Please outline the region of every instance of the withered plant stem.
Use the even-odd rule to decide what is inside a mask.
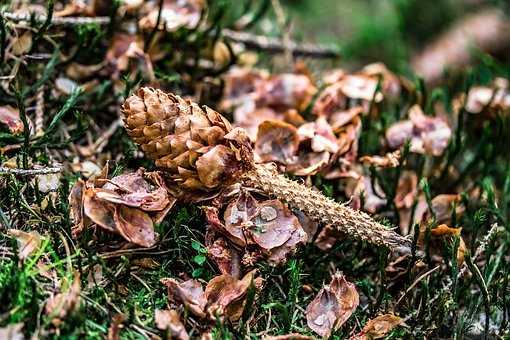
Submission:
[[[337,228],[338,231],[344,233],[348,236],[363,240],[376,245],[385,246],[393,250],[397,250],[410,253],[411,241],[380,224],[367,214],[363,212],[352,209],[333,200],[325,196],[321,193],[287,178],[283,175],[279,174],[274,168],[262,165],[255,165],[254,169],[246,173],[243,178],[244,183],[259,189],[287,203],[293,208],[298,209],[309,217],[322,224],[330,224]]]

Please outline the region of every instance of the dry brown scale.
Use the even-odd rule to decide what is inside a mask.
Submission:
[[[274,167],[254,163],[251,145],[245,131],[240,128],[233,128],[223,116],[208,107],[201,108],[197,104],[173,94],[167,94],[159,90],[144,87],[126,100],[123,106],[125,127],[129,135],[138,144],[148,157],[154,160],[156,165],[167,172],[178,194],[183,199],[194,202],[212,196],[226,186],[241,181],[283,201],[321,223],[334,225],[344,234],[378,245],[386,246],[393,250],[410,251],[410,240],[388,229],[365,213],[357,211],[336,202],[318,192],[278,174]]]

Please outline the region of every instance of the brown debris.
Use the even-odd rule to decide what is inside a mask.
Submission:
[[[351,200],[351,202],[360,201],[360,208],[371,213],[375,213],[376,212],[387,204],[387,200],[384,193],[377,180],[372,180],[368,175],[360,174],[359,176],[348,180],[345,189],[345,193]],[[363,201],[363,206],[361,206],[361,201]]]
[[[365,340],[378,339],[383,338],[395,328],[403,323],[403,320],[399,317],[393,314],[383,314],[385,315],[380,315],[375,318],[368,321],[365,325],[360,333],[351,338],[353,340]]]
[[[329,121],[335,130],[342,126],[361,113],[370,114],[369,109],[372,103],[380,103],[385,97],[392,98],[398,97],[402,89],[402,80],[386,68],[384,64],[378,63],[365,66],[362,70],[354,74],[350,74],[343,70],[334,70],[325,76],[325,81],[328,85],[322,92],[315,102],[312,111],[315,115],[327,117]],[[380,83],[380,89],[377,90],[378,83]],[[377,110],[373,106],[372,110]]]
[[[472,56],[472,51],[473,47],[478,49],[487,53],[496,53],[501,51],[510,46],[510,22],[504,12],[494,8],[485,8],[470,16],[463,18],[452,26],[450,29],[426,46],[422,52],[413,58],[412,65],[416,73],[424,77],[427,83],[436,83],[442,79],[445,70],[450,69],[456,70],[468,65],[473,61]]]
[[[176,302],[180,302],[195,315],[201,318],[209,317],[213,322],[218,317],[227,319],[232,322],[239,320],[245,308],[246,295],[252,283],[256,289],[260,288],[262,283],[261,279],[255,279],[255,271],[251,271],[245,275],[242,279],[238,279],[226,274],[215,277],[209,281],[204,291],[201,284],[195,280],[190,280],[182,282],[169,278],[160,281],[167,286],[170,299]]]
[[[45,307],[45,313],[52,318],[52,323],[56,326],[60,325],[64,320],[67,317],[79,309],[81,300],[80,296],[81,290],[81,286],[79,273],[76,272],[72,283],[68,290],[64,292],[59,293],[50,297],[47,301]]]
[[[130,242],[145,247],[150,247],[156,243],[156,236],[153,225],[161,222],[176,201],[168,191],[160,174],[156,172],[146,172],[141,168],[137,172],[120,175],[108,180],[107,175],[108,170],[106,166],[102,173],[97,178],[86,181],[78,180],[71,190],[69,197],[74,222],[73,235],[77,236],[87,227],[93,223],[111,232],[117,233]]]
[[[482,113],[490,117],[494,116],[498,113],[507,114],[510,112],[510,93],[508,80],[500,78],[496,78],[490,87],[488,86],[475,86],[470,88],[465,101],[465,108],[467,112],[475,114],[480,114]],[[457,108],[457,110],[461,108]]]
[[[0,106],[0,123],[4,124],[8,127],[10,132],[14,134],[18,134],[23,133],[24,127],[19,115],[19,110],[16,109],[8,105],[4,106]]]
[[[420,222],[427,209],[427,206],[424,195],[418,191],[418,177],[414,171],[404,170],[399,178],[395,195],[394,202],[395,205],[398,210],[400,223],[400,230],[402,235],[408,235],[411,222],[411,216],[414,202],[417,202],[414,214],[413,224]]]
[[[418,105],[414,105],[409,111],[409,120],[404,120],[396,123],[386,130],[386,137],[389,147],[393,149],[403,146],[407,140],[411,140],[410,151],[422,154],[427,154],[440,157],[448,145],[451,135],[451,130],[446,121],[439,117],[434,117],[426,116]]]
[[[8,229],[7,231],[8,235],[16,239],[18,248],[18,257],[20,261],[23,261],[39,249],[41,245],[42,238],[40,234],[36,231],[25,232],[21,230],[15,229]]]
[[[163,310],[157,309],[155,312],[155,323],[158,329],[163,330],[168,330],[169,339],[184,340],[188,340],[189,336],[183,324],[177,311],[170,309]]]
[[[270,75],[265,71],[234,68],[225,75],[225,83],[224,99],[221,105],[222,109],[234,109],[234,123],[238,126],[245,128],[252,141],[256,140],[258,127],[266,120],[279,120],[295,126],[302,124],[305,120],[298,114],[309,105],[316,90],[310,78],[304,74],[289,73]]]
[[[246,249],[247,247],[254,248],[266,257],[270,264],[276,265],[285,262],[287,256],[293,253],[300,244],[305,243],[308,238],[297,217],[291,212],[289,208],[278,200],[258,200],[245,190],[241,190],[238,196],[231,200],[223,213],[223,222],[219,220],[218,211],[213,209],[208,209],[206,215],[208,222],[213,229],[227,237],[233,244]]]
[[[463,239],[461,235],[462,228],[454,228],[450,227],[445,224],[441,224],[431,229],[430,248],[433,255],[442,256],[443,242],[445,240],[451,240],[455,237],[459,237],[459,245],[457,251],[457,262],[459,265],[463,264],[465,252],[468,250]],[[424,244],[426,229],[427,229],[425,223],[420,226],[420,233],[418,239],[418,246],[422,249],[424,248]]]
[[[359,296],[354,285],[348,282],[342,274],[338,273],[333,276],[331,283],[320,290],[312,302],[311,301],[306,310],[307,324],[316,333],[323,337],[328,337],[342,325],[344,324],[358,306],[359,302]]]
[[[127,99],[123,107],[128,134],[137,142],[149,157],[155,160],[156,164],[164,169],[175,184],[174,188],[179,191],[178,196],[187,201],[198,201],[219,196],[230,185],[240,182],[275,196],[279,199],[325,223],[333,222],[353,236],[392,248],[399,247],[408,251],[409,241],[373,220],[369,216],[329,200],[323,195],[278,174],[272,167],[254,163],[251,145],[245,130],[237,128],[231,130],[227,120],[217,112],[205,107],[205,112],[196,104],[174,95],[143,87],[134,95]],[[357,123],[351,133],[355,138],[347,138],[348,142],[339,150],[348,151],[351,156],[357,152],[357,136],[361,128],[361,122],[358,116]],[[222,149],[209,158],[204,156],[209,152],[213,152],[214,148]],[[215,174],[210,184],[207,177],[209,173]],[[211,216],[216,225],[218,219]],[[203,173],[199,168],[204,166]]]
[[[275,336],[265,336],[261,339],[266,340],[311,340],[315,339],[313,337],[300,334],[296,333],[292,333],[290,334]]]
[[[394,168],[399,166],[400,162],[400,149],[395,151],[387,154],[383,156],[364,156],[359,158],[359,161],[365,165],[369,165],[381,168]]]
[[[225,317],[232,322],[239,320],[244,310],[248,289],[253,283],[256,287],[254,280],[255,271],[251,271],[244,276],[241,280],[236,279],[228,275],[224,275],[218,276],[209,281],[205,290],[205,295],[208,304],[207,311],[210,318],[214,320],[218,317]]]
[[[11,340],[24,340],[25,336],[22,331],[24,324],[22,323],[11,323],[4,327],[0,327],[0,339]]]
[[[119,340],[120,338],[120,332],[124,327],[123,323],[127,320],[126,315],[118,313],[120,314],[116,314],[112,317],[112,321],[109,328],[108,329],[108,333],[106,339],[109,340]]]
[[[298,130],[292,125],[279,120],[266,120],[258,126],[257,138],[255,144],[255,153],[258,157],[257,161],[264,162],[276,162],[284,164],[294,163],[294,158],[299,146]]]
[[[206,235],[207,256],[214,262],[215,262],[222,275],[223,274],[227,274],[235,278],[239,278],[241,271],[240,267],[241,265],[240,261],[241,261],[238,251],[233,248],[224,237],[216,237],[212,231],[208,228]]]
[[[431,202],[431,208],[436,218],[435,222],[439,224],[451,224],[452,213],[452,209],[455,204],[455,213],[459,219],[463,213],[465,209],[461,203],[461,199],[460,195],[454,194],[441,194],[434,197]],[[432,212],[429,211],[424,220],[426,220],[432,217]]]
[[[108,49],[105,58],[105,62],[109,69],[110,76],[116,81],[121,78],[121,72],[132,70],[143,70],[145,75],[153,82],[155,79],[152,61],[156,61],[160,58],[155,50],[151,49],[146,53],[144,50],[144,41],[142,36],[123,33],[116,33],[111,40],[111,44]],[[75,64],[73,71],[81,73],[94,70],[96,65],[88,66]],[[68,67],[68,72],[70,71]]]
[[[205,310],[207,302],[202,286],[197,280],[189,280],[181,282],[171,278],[167,278],[160,281],[167,287],[169,296],[172,301],[179,302],[183,304],[189,310],[195,315],[202,318],[205,317]]]
[[[184,1],[172,0],[164,0],[161,12],[161,17],[157,29],[161,30],[165,29],[169,32],[173,32],[182,27],[193,29],[200,23],[201,13],[205,8],[205,2],[202,0],[188,0]],[[157,23],[159,8],[157,2],[149,5],[152,7],[148,14],[139,20],[140,27],[145,30],[151,30],[155,28]]]

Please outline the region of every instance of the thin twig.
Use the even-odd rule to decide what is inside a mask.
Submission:
[[[434,272],[441,267],[439,266],[437,266],[432,269],[419,276],[406,290],[402,296],[397,300],[396,305],[396,306],[400,304],[400,303],[407,294],[421,281],[426,277]]]
[[[485,320],[484,331],[485,337],[486,339],[489,330],[490,300],[487,285],[482,274],[479,269],[474,263],[472,258],[468,254],[465,258],[466,263],[474,277],[481,291],[484,303],[485,313]]]
[[[52,18],[51,24],[53,25],[70,26],[92,24],[103,25],[107,25],[110,21],[110,17],[104,17],[99,16],[95,17],[56,17]],[[1,14],[5,19],[17,22],[31,22],[32,15],[28,14],[20,14],[9,12],[5,12]],[[43,15],[34,15],[33,20],[38,23],[43,23],[47,21],[47,16]]]
[[[145,42],[144,50],[146,53],[149,49],[155,36],[160,24],[162,11],[163,10],[164,2],[163,0],[160,0],[158,6],[158,11],[156,23],[149,36]]]
[[[35,114],[35,136],[38,137],[44,135],[43,127],[44,105],[44,91],[45,89],[44,85],[38,89],[36,97]]]
[[[497,223],[494,223],[489,231],[484,237],[475,251],[473,256],[472,257],[473,262],[477,262],[476,261],[485,250],[487,246],[492,240],[496,236],[502,231],[504,230],[504,227],[500,227]],[[464,262],[457,276],[457,278],[459,278],[463,276],[468,269],[467,263],[465,262]]]
[[[283,53],[285,49],[284,46],[285,45],[281,39],[251,34],[252,33],[234,31],[229,29],[223,29],[222,32],[225,38],[234,42],[242,43],[249,49],[264,51],[271,53]],[[335,58],[339,56],[339,52],[332,48],[320,45],[290,41],[289,47],[294,56],[305,56],[319,58]]]
[[[289,67],[294,64],[293,61],[293,54],[291,48],[292,43],[289,30],[286,26],[286,20],[284,11],[279,0],[271,0],[272,6],[274,10],[277,20],[279,26],[282,34],[282,38],[285,61]]]
[[[31,176],[49,174],[58,173],[62,172],[62,168],[56,167],[52,167],[37,169],[14,169],[10,168],[0,167],[0,175],[12,175]]]
[[[107,130],[103,132],[101,136],[92,144],[88,146],[79,148],[81,154],[86,157],[89,157],[95,154],[100,153],[107,144],[110,139],[120,126],[121,126],[122,122],[120,118],[112,123]]]
[[[271,53],[283,53],[285,50],[283,41],[281,39],[257,35],[245,32],[240,32],[228,29],[223,29],[222,32],[225,38],[234,42],[243,43],[249,49],[265,51]],[[308,43],[298,43],[290,40],[289,47],[294,56],[305,56],[319,58],[335,58],[339,56],[339,52],[336,49],[321,45]],[[57,17],[52,19],[52,25],[69,26],[91,24],[106,25],[110,23],[110,17]],[[18,14],[9,12],[5,12],[1,15],[6,19],[17,22],[30,22],[32,17],[28,14]],[[46,16],[34,16],[34,21],[43,23],[46,19]]]

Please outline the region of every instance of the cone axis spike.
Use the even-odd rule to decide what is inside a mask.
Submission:
[[[273,167],[254,163],[251,145],[245,131],[239,128],[232,128],[227,119],[217,112],[207,107],[202,108],[196,104],[173,94],[167,94],[159,90],[143,87],[126,100],[122,108],[125,126],[129,136],[136,142],[149,158],[155,161],[156,165],[166,172],[170,180],[183,199],[190,201],[198,201],[217,192],[228,185],[241,181],[283,201],[293,208],[298,209],[318,222],[335,226],[338,230],[346,235],[395,250],[410,251],[410,241],[379,223],[365,213],[344,206],[305,186],[286,178],[277,172]]]

